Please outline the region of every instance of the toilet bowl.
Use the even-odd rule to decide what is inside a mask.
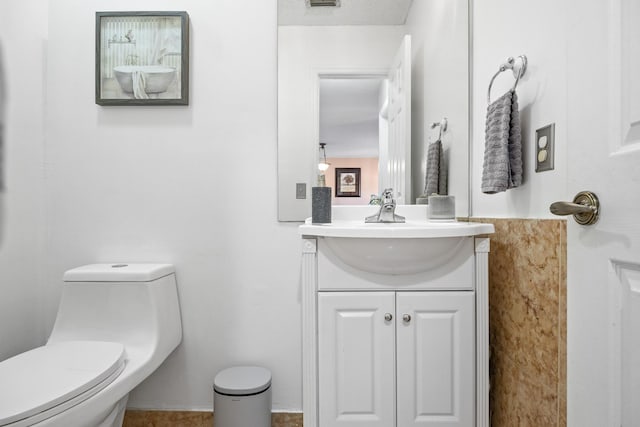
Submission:
[[[182,332],[174,269],[171,264],[94,264],[66,271],[62,296],[51,336],[45,345],[0,362],[0,427],[121,427],[129,392],[153,372],[181,342]]]

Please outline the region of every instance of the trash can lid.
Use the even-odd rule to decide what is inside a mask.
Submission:
[[[214,379],[214,390],[217,392],[230,395],[249,395],[259,393],[267,389],[271,383],[271,372],[266,368],[254,366],[240,366],[225,369],[219,372]]]

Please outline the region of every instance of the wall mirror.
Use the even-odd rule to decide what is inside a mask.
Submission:
[[[456,216],[469,217],[469,0],[278,0],[278,220],[283,221],[302,221],[311,215],[311,187],[317,185],[319,175],[323,175],[326,185],[333,187],[332,204],[366,204],[385,187],[393,187],[398,204],[413,204],[425,191],[427,146],[440,138],[443,151],[441,167],[446,171],[447,193],[456,197]],[[345,169],[358,171],[358,197],[341,197],[335,177]],[[441,122],[446,116],[448,128],[442,135],[431,124]],[[318,167],[325,155],[328,166],[322,171]]]

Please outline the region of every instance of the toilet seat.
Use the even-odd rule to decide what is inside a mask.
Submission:
[[[18,355],[0,363],[0,426],[20,427],[31,425],[57,414],[87,399],[105,388],[121,373],[125,366],[125,353],[123,344],[112,342],[90,341],[67,341],[43,346]]]

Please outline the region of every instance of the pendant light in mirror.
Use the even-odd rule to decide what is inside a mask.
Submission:
[[[326,153],[325,149],[326,143],[319,143],[320,148],[319,149],[319,158],[318,169],[322,172],[326,171],[329,167],[330,165],[327,161],[326,157]]]

